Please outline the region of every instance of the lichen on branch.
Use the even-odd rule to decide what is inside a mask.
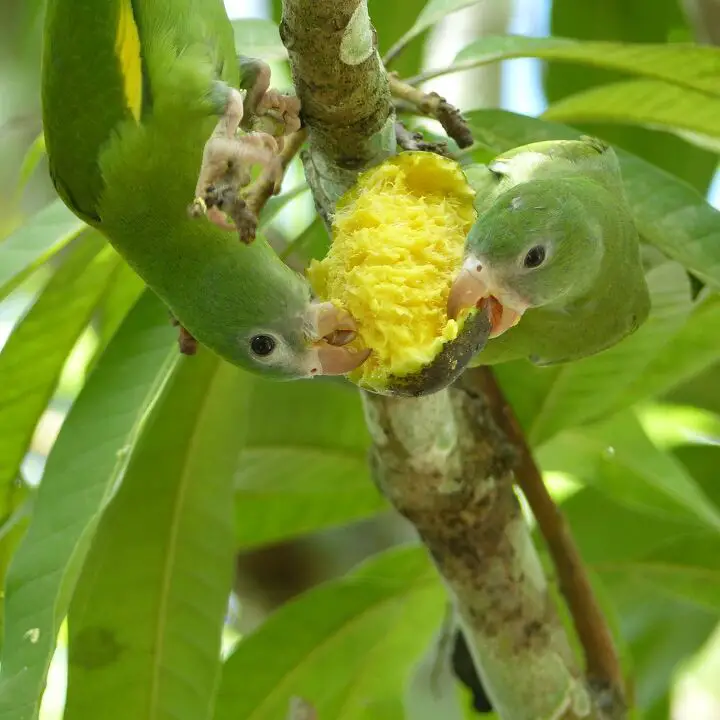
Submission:
[[[467,371],[456,387],[419,399],[390,398],[366,393],[362,394],[373,445],[372,459],[376,480],[395,508],[413,524],[448,588],[471,653],[499,717],[514,720],[591,717],[591,700],[548,590],[539,559],[513,489],[513,448],[497,429],[488,404],[472,378],[476,371]]]
[[[280,33],[289,55],[295,89],[302,105],[302,118],[309,131],[309,148],[302,156],[306,174],[313,191],[317,209],[327,224],[336,200],[353,185],[357,173],[377,163],[395,152],[395,115],[391,101],[388,80],[376,47],[376,37],[368,13],[366,0],[336,0],[329,2],[314,0],[284,0]]]

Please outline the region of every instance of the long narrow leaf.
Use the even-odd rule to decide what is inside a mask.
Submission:
[[[538,449],[538,458],[544,469],[569,472],[589,484],[595,486],[620,505],[686,525],[691,528],[720,533],[720,510],[683,466],[673,456],[656,446],[649,438],[633,413],[625,412],[586,428],[568,431]]]
[[[326,380],[292,383],[280,383],[247,376],[248,413],[243,422],[237,425],[237,433],[244,432],[243,448],[235,478],[238,544],[247,547],[277,541],[367,517],[387,508],[387,503],[372,481],[368,465],[369,438],[357,392],[354,387]]]
[[[461,50],[456,56],[452,66],[423,73],[422,78],[426,79],[487,64],[515,58],[531,57],[551,61],[574,63],[615,70],[665,81],[711,94],[720,95],[720,50],[714,47],[683,43],[662,44],[583,41],[560,37],[531,37],[515,35],[482,37]]]
[[[242,641],[224,665],[215,720],[274,720],[286,717],[291,697],[300,695],[315,707],[319,718],[366,719],[384,717],[378,711],[388,700],[401,696],[410,667],[424,649],[441,621],[444,605],[442,589],[424,552],[417,548],[403,548],[387,552],[368,562],[347,577],[314,589],[279,610],[256,631]]]
[[[648,80],[636,80],[602,85],[568,97],[553,104],[544,113],[542,117],[560,122],[578,123],[591,122],[639,125],[673,132],[700,146],[715,152],[720,148],[720,97],[658,81]]]
[[[55,273],[29,311],[14,329],[0,355],[0,499],[0,516],[6,512],[4,493],[17,476],[22,461],[28,449],[35,428],[58,382],[68,355],[88,323],[95,307],[118,267],[119,257],[100,235],[91,230],[80,237],[72,252]]]
[[[103,516],[74,596],[69,615],[69,681],[64,720],[120,720],[131,717],[135,720],[201,720],[211,718],[220,666],[221,635],[233,578],[233,546],[232,481],[241,448],[237,430],[246,414],[246,375],[204,349],[197,356],[181,360],[155,403],[129,461],[122,485]]]
[[[426,5],[416,18],[412,26],[388,51],[384,57],[384,62],[388,63],[402,51],[413,39],[441,21],[444,17],[463,8],[477,3],[482,0],[427,0]]]
[[[0,719],[5,720],[36,720],[45,681],[60,626],[67,612],[71,596],[99,520],[115,488],[125,455],[131,448],[145,412],[165,376],[168,361],[177,357],[165,308],[152,294],[146,294],[130,314],[108,348],[74,405],[51,452],[37,498],[32,522],[10,565],[5,591],[6,615],[5,634],[0,670]]]

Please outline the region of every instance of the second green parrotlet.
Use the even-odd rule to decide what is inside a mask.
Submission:
[[[492,364],[524,357],[539,365],[562,363],[595,354],[614,345],[637,329],[649,315],[650,300],[640,256],[639,237],[625,197],[618,159],[612,148],[590,137],[575,141],[551,141],[522,146],[500,156],[487,165],[466,167],[466,174],[477,191],[476,204],[480,216],[468,235],[464,267],[453,283],[448,303],[449,316],[456,317],[465,309],[489,300],[492,304],[493,326],[490,340],[472,364]]]

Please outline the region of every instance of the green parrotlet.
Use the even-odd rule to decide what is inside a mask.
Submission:
[[[468,235],[464,266],[452,285],[447,309],[451,318],[490,298],[493,320],[491,338],[471,364],[491,364],[525,357],[537,365],[561,363],[585,357],[607,349],[635,331],[649,315],[650,299],[641,261],[639,239],[625,196],[618,159],[611,147],[591,137],[579,140],[542,142],[515,148],[485,165],[471,166],[465,171],[477,192],[476,201],[479,217]]]

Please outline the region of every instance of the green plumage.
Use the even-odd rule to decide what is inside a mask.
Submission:
[[[493,295],[506,305],[528,306],[518,324],[488,342],[472,364],[491,364],[525,357],[538,364],[561,363],[592,355],[612,346],[637,329],[649,315],[650,300],[640,256],[639,238],[626,200],[618,161],[613,149],[589,137],[579,141],[543,142],[517,148],[495,159],[491,164],[468,169],[468,175],[478,191],[476,202],[480,215],[467,240],[467,255],[481,266]],[[536,267],[526,266],[528,256],[536,261],[539,246],[545,259]]]
[[[231,25],[220,0],[48,0],[43,81],[44,128],[52,178],[64,202],[81,217],[99,228],[123,257],[168,306],[178,320],[198,341],[236,365],[284,377],[307,376],[309,286],[302,277],[286,267],[261,237],[249,246],[239,242],[236,233],[222,230],[203,218],[191,219],[186,209],[193,199],[204,146],[224,108],[231,87],[240,87],[240,74]],[[249,349],[249,339],[258,333],[272,335],[278,347],[271,357],[257,358]],[[132,80],[141,68],[141,99],[139,113]],[[133,53],[132,32],[139,37],[139,55]]]

